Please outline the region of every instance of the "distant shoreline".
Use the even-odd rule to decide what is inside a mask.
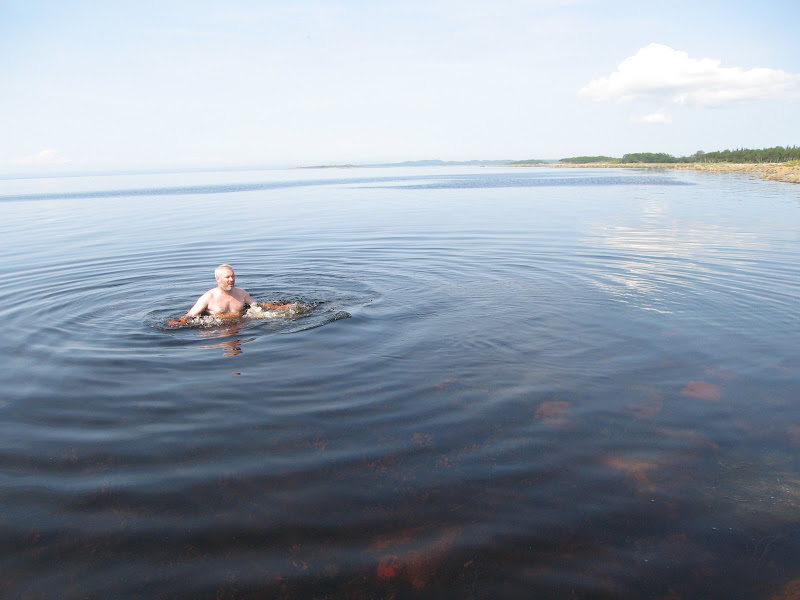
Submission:
[[[295,167],[299,169],[343,169],[381,167],[420,166],[490,166],[520,168],[612,168],[635,169],[665,169],[724,172],[748,173],[761,179],[800,184],[800,161],[793,161],[789,163],[749,163],[703,162],[688,163],[684,162],[664,163],[630,163],[608,162],[572,163],[540,161],[527,163],[508,161],[480,161],[458,162],[432,161],[413,161],[402,163],[324,165]]]
[[[553,163],[538,165],[513,165],[522,168],[535,167],[570,168],[628,168],[651,169],[666,169],[750,173],[754,175],[758,175],[761,179],[800,184],[800,164],[794,164],[795,160],[792,164],[776,163],[630,163],[606,163],[602,162],[581,164],[567,163]]]

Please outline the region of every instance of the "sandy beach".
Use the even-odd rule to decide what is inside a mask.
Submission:
[[[750,173],[763,179],[794,183],[800,183],[800,164],[793,160],[793,163],[757,163],[747,164],[725,163],[627,163],[623,164],[613,163],[601,163],[579,164],[561,163],[542,165],[543,166],[562,168],[630,168],[691,170],[725,172],[743,172]]]

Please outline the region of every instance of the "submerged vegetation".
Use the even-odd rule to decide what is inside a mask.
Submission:
[[[772,148],[727,150],[710,152],[698,151],[691,156],[676,157],[670,154],[645,152],[625,154],[620,159],[606,156],[583,156],[559,159],[561,163],[574,164],[608,163],[615,164],[655,163],[663,164],[676,163],[778,163],[800,160],[800,146],[777,146]]]

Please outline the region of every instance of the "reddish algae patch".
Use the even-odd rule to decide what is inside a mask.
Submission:
[[[377,577],[380,579],[391,579],[397,576],[401,567],[400,559],[395,555],[390,555],[382,558],[379,563],[377,570]]]
[[[554,426],[565,424],[571,404],[570,402],[562,401],[549,401],[540,404],[535,413],[534,419],[541,420]]]
[[[702,381],[691,381],[681,390],[681,394],[709,401],[719,401],[721,398],[721,388],[717,385]]]

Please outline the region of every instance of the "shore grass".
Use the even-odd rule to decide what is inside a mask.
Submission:
[[[658,163],[593,163],[583,164],[561,163],[552,163],[544,166],[560,168],[622,168],[690,170],[722,172],[737,172],[750,173],[763,179],[800,184],[800,161],[792,161],[785,163]]]

